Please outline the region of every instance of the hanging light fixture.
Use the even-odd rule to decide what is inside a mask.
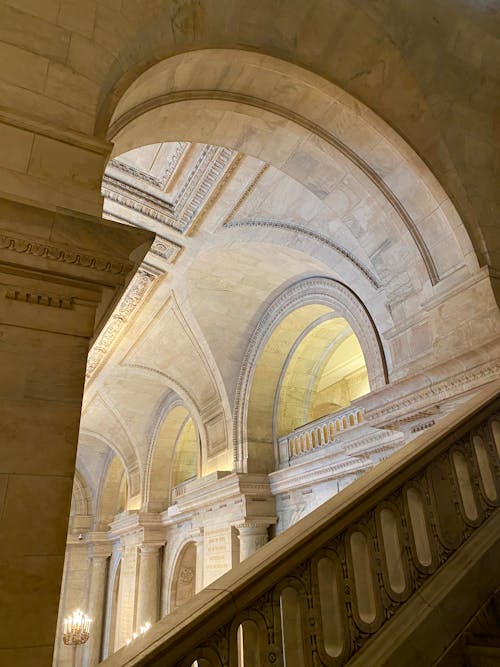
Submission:
[[[76,667],[76,651],[78,646],[87,642],[90,635],[90,626],[93,621],[80,610],[78,608],[68,617],[63,620],[63,640],[64,644],[73,647],[73,667]]]

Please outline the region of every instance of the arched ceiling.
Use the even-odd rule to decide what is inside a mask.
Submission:
[[[460,290],[487,255],[485,237],[469,204],[465,182],[461,182],[416,71],[394,40],[399,28],[391,23],[383,29],[383,60],[373,62],[369,75],[359,69],[352,52],[349,65],[365,86],[384,89],[388,97],[366,96],[387,120],[392,95],[406,97],[397,112],[405,123],[416,114],[421,127],[427,127],[428,158],[435,152],[434,176],[413,151],[419,141],[408,144],[370,110],[342,90],[359,93],[357,82],[346,85],[341,70],[326,79],[267,55],[218,49],[182,53],[181,43],[192,38],[174,23],[180,39],[178,53],[139,76],[122,96],[131,79],[116,77],[115,97],[101,103],[99,127],[112,123],[108,135],[116,144],[103,181],[105,217],[152,230],[157,237],[136,278],[91,353],[84,422],[98,419],[95,398],[100,391],[115,411],[113,419],[130,429],[129,443],[122,436],[115,445],[125,459],[134,452],[138,474],[144,474],[153,422],[165,392],[175,390],[192,406],[200,424],[208,423],[205,453],[220,470],[231,466],[230,446],[232,413],[241,361],[253,330],[270,302],[283,288],[303,277],[318,275],[333,277],[347,285],[362,300],[382,340],[392,380],[446,357],[446,334],[433,344],[441,299]],[[339,1],[344,21],[366,27],[359,44],[360,62],[377,41],[382,13],[368,6],[361,11]],[[320,19],[319,3],[311,3],[305,16],[297,5],[302,34]],[[453,349],[457,354],[471,347],[465,336],[454,332]],[[497,325],[491,319],[482,329],[493,335]],[[392,77],[404,86],[404,94],[391,88]],[[451,201],[459,204],[469,237]],[[409,128],[404,138],[419,136],[420,129]],[[133,37],[125,59],[135,57]],[[156,26],[149,22],[146,30],[154,37]],[[187,5],[180,12],[196,18]],[[162,58],[160,48],[148,65]],[[284,17],[276,5],[274,19]],[[204,13],[198,27],[206,29]],[[436,22],[441,15],[436,1]],[[348,43],[337,48],[349,51]]]

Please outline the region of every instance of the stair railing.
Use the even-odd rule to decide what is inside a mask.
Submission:
[[[194,667],[314,667],[318,665],[343,666],[487,520],[500,505],[500,386],[497,382],[460,409],[414,440],[216,581],[190,601],[154,625],[148,633],[104,662],[107,667],[125,666]]]

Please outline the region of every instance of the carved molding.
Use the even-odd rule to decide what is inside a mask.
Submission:
[[[259,170],[255,176],[239,198],[237,202],[225,218],[222,224],[225,225],[230,221],[231,221],[238,211],[243,205],[248,198],[255,189],[265,174],[268,170],[270,166],[269,164],[264,164]]]
[[[234,151],[221,147],[206,144],[179,192],[173,201],[169,201],[161,192],[162,179],[158,180],[139,169],[114,161],[110,165],[116,169],[104,173],[102,191],[105,198],[130,210],[138,212],[147,217],[182,233],[187,232],[193,223],[234,157]],[[144,191],[140,184],[134,185],[119,178],[120,171],[159,188],[158,194]],[[127,222],[132,225],[139,226],[133,216]],[[172,174],[177,165],[173,164]],[[166,172],[169,179],[169,167]]]
[[[165,169],[161,177],[157,177],[122,161],[119,157],[115,158],[110,162],[111,166],[126,174],[134,177],[156,187],[161,190],[164,190],[180,162],[187,149],[189,142],[177,142],[176,147],[165,166]]]
[[[408,394],[403,397],[398,397],[381,406],[370,409],[365,408],[365,417],[371,424],[391,427],[403,423],[407,418],[411,419],[416,411],[421,412],[429,411],[434,406],[463,393],[480,387],[500,377],[500,359],[493,358],[487,362],[476,367],[435,383],[430,386]]]
[[[0,233],[0,250],[12,251],[17,253],[30,255],[52,261],[75,265],[100,272],[104,272],[119,276],[123,276],[131,270],[131,265],[121,262],[117,262],[112,258],[104,256],[93,256],[76,249],[59,247],[42,242],[4,234]]]
[[[322,244],[327,246],[340,254],[357,268],[375,289],[379,289],[381,284],[376,275],[355,257],[352,253],[342,246],[336,243],[326,236],[318,232],[300,226],[295,224],[267,219],[250,218],[252,219],[231,220],[225,222],[225,227],[256,227],[269,228],[293,232],[312,239]]]
[[[410,234],[415,244],[426,269],[431,284],[435,285],[440,281],[440,277],[431,254],[417,226],[403,204],[382,177],[358,154],[336,136],[318,124],[288,108],[261,98],[237,92],[221,90],[204,90],[195,90],[172,91],[138,104],[130,109],[112,123],[109,129],[108,138],[112,138],[132,121],[149,111],[164,106],[190,100],[221,100],[250,106],[270,112],[295,123],[322,139],[337,150],[363,172],[366,177],[370,180],[385,198],[396,213]]]
[[[6,290],[5,298],[26,303],[63,309],[73,309],[74,297],[59,296],[29,292],[24,289],[18,289],[10,288]]]
[[[235,172],[243,161],[244,157],[241,153],[236,153],[221,179],[220,179],[210,195],[205,202],[202,209],[198,215],[196,220],[190,228],[187,234],[191,235],[195,230],[199,228],[205,218],[226,187]]]
[[[129,285],[125,293],[122,297],[111,317],[95,342],[89,354],[86,373],[87,378],[91,377],[95,370],[102,362],[140,302],[142,301],[149,290],[157,275],[141,267]]]
[[[166,260],[170,263],[174,262],[179,256],[183,250],[182,246],[161,236],[157,235],[149,251],[165,260]]]
[[[302,280],[285,289],[270,305],[259,321],[250,339],[241,365],[235,394],[233,427],[234,457],[237,470],[243,472],[243,463],[246,459],[247,439],[247,414],[251,385],[258,360],[273,331],[282,319],[292,311],[309,303],[326,304],[347,320],[360,342],[365,358],[372,391],[385,385],[387,378],[386,364],[378,334],[372,321],[363,304],[350,289],[338,281],[324,277],[314,277]]]

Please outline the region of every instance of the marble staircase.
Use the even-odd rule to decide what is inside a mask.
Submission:
[[[184,605],[155,624],[148,633],[104,661],[105,667],[265,667],[344,667],[436,667],[497,665],[500,644],[496,642],[497,592],[500,588],[500,383],[492,383],[482,393],[391,456],[217,580]]]

